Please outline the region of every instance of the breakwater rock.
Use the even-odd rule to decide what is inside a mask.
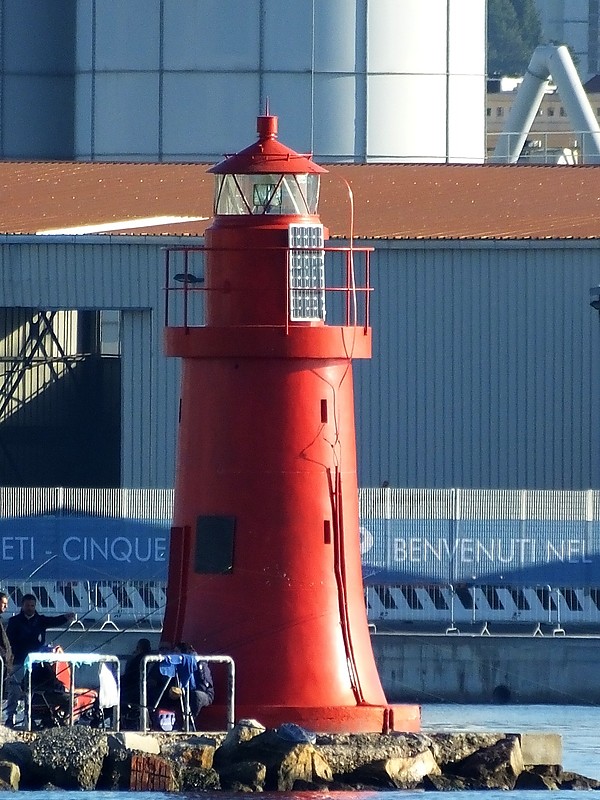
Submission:
[[[98,731],[88,727],[52,728],[30,733],[0,728],[0,788],[9,790],[50,788],[77,789],[186,791],[217,790],[256,792],[260,791],[387,789],[455,790],[504,789],[600,789],[600,782],[561,770],[561,738],[556,734],[456,733],[415,734],[313,734],[293,725],[284,725],[276,730],[265,730],[257,721],[244,720],[228,733],[148,733]]]

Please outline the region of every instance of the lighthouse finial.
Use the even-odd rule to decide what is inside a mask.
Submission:
[[[272,139],[276,138],[278,126],[277,123],[277,117],[270,115],[269,100],[267,96],[265,103],[265,112],[257,118],[257,132],[260,140]]]

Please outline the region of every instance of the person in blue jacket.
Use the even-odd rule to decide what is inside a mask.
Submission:
[[[198,715],[201,709],[212,704],[214,700],[214,687],[213,678],[207,661],[197,661],[194,666],[190,683],[190,690],[189,694],[190,710],[194,718]],[[195,649],[189,643],[181,642],[176,645],[175,652],[195,657],[197,654]]]

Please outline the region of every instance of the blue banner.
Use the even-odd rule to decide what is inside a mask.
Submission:
[[[507,520],[410,520],[369,518],[361,520],[361,551],[364,579],[366,584],[446,584],[469,583],[526,586],[551,584],[555,586],[600,586],[600,522],[536,520],[523,521]],[[107,581],[117,580],[166,581],[167,574],[170,520],[144,520],[94,516],[49,515],[39,516],[0,518],[0,585],[9,578],[14,580]]]
[[[541,520],[424,520],[364,519],[361,528],[361,547],[364,579],[367,584],[450,584],[461,583],[522,586],[546,585],[583,587],[600,585],[600,522]]]
[[[117,580],[166,580],[167,572],[170,522],[83,516],[41,516],[0,519],[0,582],[9,578],[21,580],[87,580],[94,581]]]

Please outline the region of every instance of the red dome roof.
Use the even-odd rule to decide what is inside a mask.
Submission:
[[[230,156],[207,171],[212,173],[221,174],[291,173],[296,174],[303,174],[326,173],[326,169],[318,165],[308,156],[297,153],[276,140],[277,132],[277,116],[264,115],[257,118],[258,141],[236,154]]]

